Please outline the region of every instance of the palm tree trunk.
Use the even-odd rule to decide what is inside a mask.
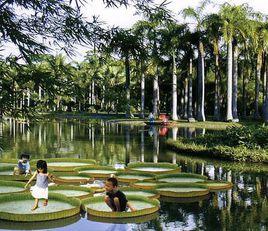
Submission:
[[[263,105],[263,110],[264,122],[267,123],[268,123],[268,78],[266,78],[265,89],[265,97]],[[265,68],[266,74],[267,75],[268,75],[267,71],[268,73],[267,62],[268,62],[266,58],[265,66],[266,64],[266,70]]]
[[[126,112],[126,117],[129,118],[131,117],[130,104],[130,69],[129,56],[130,55],[126,54],[125,61],[125,66],[126,82],[125,84],[126,94],[127,107]]]
[[[153,113],[156,119],[157,117],[158,119],[159,111],[159,93],[158,76],[158,67],[156,67],[156,71],[153,81]]]
[[[214,113],[214,120],[219,121],[220,119],[220,79],[219,62],[219,56],[218,51],[215,55],[215,92]]]
[[[200,40],[199,42],[198,49],[198,107],[197,116],[197,120],[201,121],[205,121],[204,105],[205,89],[205,79],[204,60],[204,49],[203,44]]]
[[[141,107],[140,118],[145,118],[144,112],[145,106],[145,82],[144,65],[142,60],[141,63]]]
[[[184,95],[184,113],[183,117],[186,118],[188,118],[188,88],[189,82],[188,84],[188,79],[186,76],[184,86],[185,86]]]
[[[233,52],[233,74],[232,91],[232,109],[233,121],[235,122],[239,122],[237,110],[237,88],[238,70],[238,46],[236,41],[234,41]]]
[[[247,76],[250,69],[251,68],[247,67],[244,73],[244,61],[242,61],[241,66],[241,75],[242,75],[241,77],[243,82],[242,83],[242,109],[243,107],[242,116],[244,118],[246,118],[246,111],[247,107],[246,98],[246,92]]]
[[[172,120],[178,120],[177,109],[177,82],[176,67],[175,52],[174,50],[172,55],[173,65],[173,70],[172,74],[173,78],[172,89]]]
[[[233,75],[232,70],[232,41],[231,38],[227,45],[228,53],[228,65],[227,69],[228,73],[227,80],[227,117],[227,121],[231,121],[233,120],[232,109],[232,73]]]
[[[261,71],[262,55],[262,51],[259,51],[257,55],[257,63],[256,70],[255,87],[255,92],[254,109],[254,119],[259,119],[260,115],[259,114],[259,99],[260,83]]]
[[[188,93],[188,120],[191,119],[193,119],[193,111],[192,102],[193,98],[192,93],[192,77],[193,71],[192,62],[192,58],[190,58],[189,67],[189,79],[188,88],[189,86]]]

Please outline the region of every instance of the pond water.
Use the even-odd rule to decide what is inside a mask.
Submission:
[[[208,159],[202,159],[172,152],[166,149],[163,142],[168,138],[175,138],[181,136],[191,137],[214,131],[208,131],[204,129],[186,128],[174,128],[170,129],[158,127],[139,126],[114,124],[102,121],[98,123],[91,123],[75,120],[53,120],[53,121],[31,124],[8,121],[0,126],[1,145],[4,149],[0,155],[0,159],[17,158],[19,152],[29,152],[32,159],[37,158],[43,159],[52,158],[81,158],[94,159],[104,166],[120,163],[126,164],[130,162],[140,161],[151,162],[165,162],[176,163],[182,167],[182,172],[202,174],[206,176],[211,180],[221,180],[233,182],[234,186],[231,190],[210,193],[209,197],[203,200],[195,202],[161,202],[161,208],[159,212],[159,216],[150,221],[139,223],[130,222],[126,224],[114,224],[98,221],[90,221],[84,213],[80,218],[69,218],[65,222],[53,221],[48,223],[32,224],[25,225],[15,222],[0,221],[0,230],[36,229],[45,230],[94,230],[99,231],[118,230],[122,231],[137,230],[237,230],[268,230],[268,166],[263,164],[248,164],[221,162]]]

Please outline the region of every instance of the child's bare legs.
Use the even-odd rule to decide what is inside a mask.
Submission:
[[[107,205],[113,210],[111,211],[114,211],[114,207],[113,207],[111,202],[109,196],[105,196],[105,199],[104,200]]]
[[[46,198],[43,204],[45,206],[47,206],[48,202],[48,198],[47,200]]]
[[[118,198],[116,196],[114,199],[114,203],[116,207],[116,211],[120,211],[121,210],[120,206],[120,202]]]
[[[127,208],[128,206],[131,212],[132,212],[136,211],[136,207],[135,209],[128,201],[127,204]]]
[[[35,202],[34,205],[31,210],[33,211],[38,208],[38,205],[39,199],[35,198]]]

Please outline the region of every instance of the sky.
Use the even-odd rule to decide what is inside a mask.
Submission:
[[[87,3],[85,3],[85,7],[82,8],[82,12],[85,18],[90,20],[93,15],[99,16],[99,19],[107,24],[107,27],[117,26],[125,28],[129,28],[137,21],[142,18],[135,14],[135,7],[131,6],[127,8],[123,6],[119,8],[106,8],[102,0],[87,0]],[[268,15],[268,7],[267,0],[214,0],[213,3],[206,8],[206,13],[210,13],[217,12],[220,4],[227,2],[236,5],[246,3],[256,11],[260,11],[260,12]],[[194,8],[198,6],[201,0],[167,0],[169,3],[167,7],[169,9],[173,12],[174,16],[178,21],[182,23],[187,22],[179,16],[179,12],[180,12],[185,8],[189,7],[189,6]],[[78,61],[82,60],[88,48],[83,46],[77,46],[77,55],[71,58],[70,60]],[[9,55],[11,53],[17,56],[18,52],[11,44],[6,46],[5,55]],[[163,0],[155,0],[154,3],[159,4],[163,2]],[[57,49],[54,53],[58,53]]]

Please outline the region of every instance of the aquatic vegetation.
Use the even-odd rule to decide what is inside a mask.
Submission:
[[[167,163],[159,163],[141,162],[135,162],[133,163],[129,163],[127,166],[127,170],[138,171],[152,173],[157,174],[161,174],[176,173],[180,172],[180,168],[175,164]]]
[[[173,183],[190,183],[203,182],[207,180],[207,177],[202,175],[189,173],[179,173],[177,174],[168,174],[160,175],[156,177],[156,180],[160,182]]]

